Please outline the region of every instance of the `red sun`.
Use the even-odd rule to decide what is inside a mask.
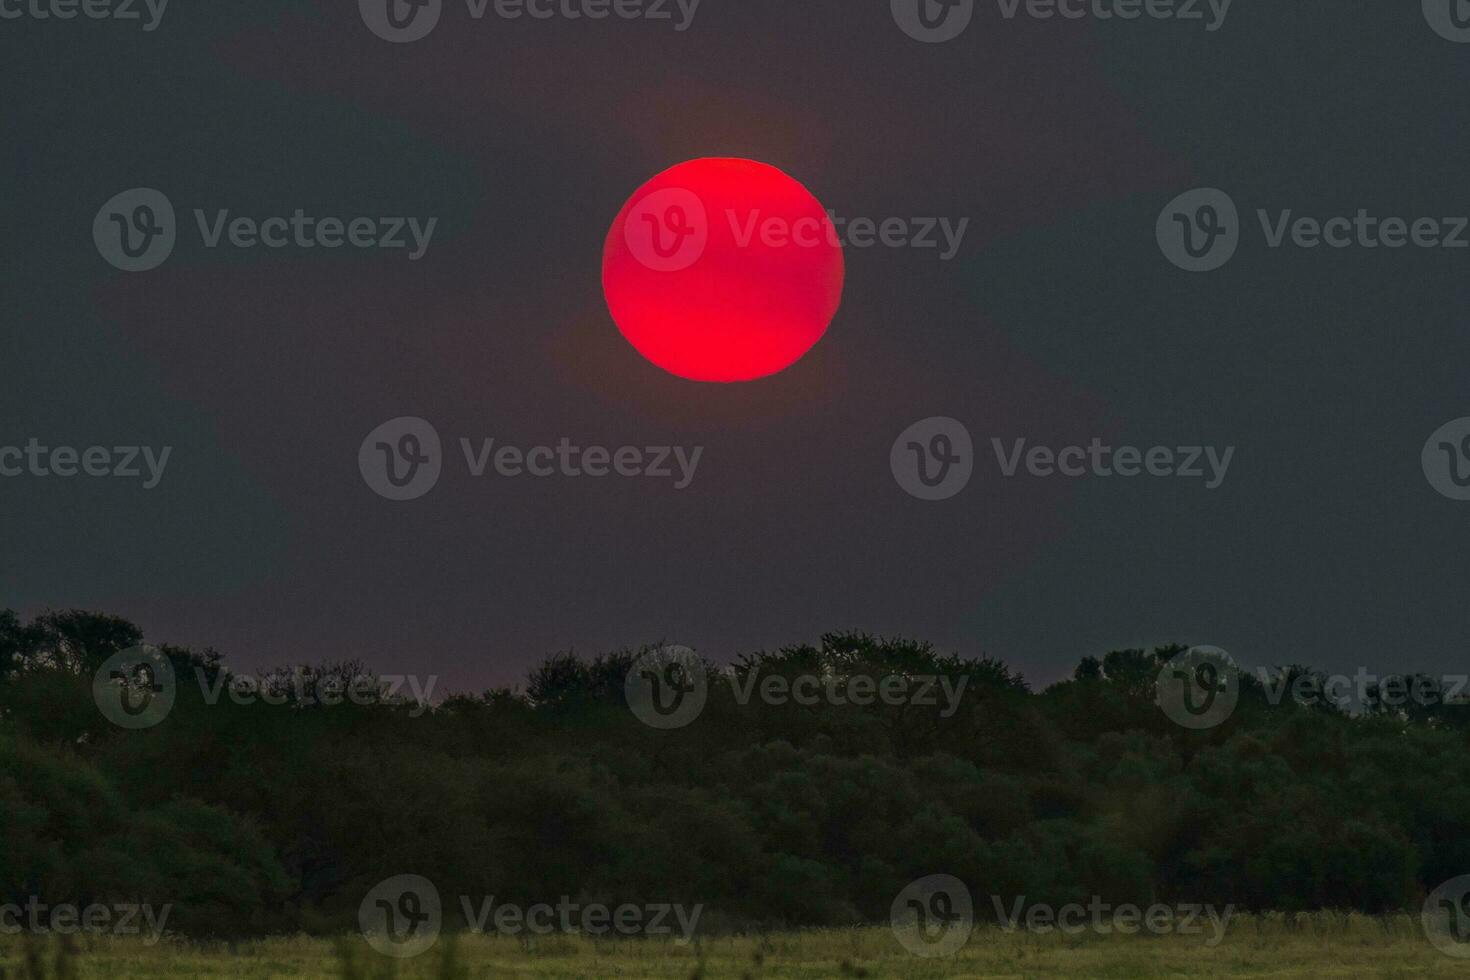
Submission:
[[[747,381],[774,374],[797,362],[822,337],[840,305],[845,272],[842,249],[827,211],[801,183],[774,167],[746,159],[708,158],[682,163],[652,178],[634,193],[616,217],[605,241],[602,278],[607,305],[620,332],[648,361],[681,378],[713,382]]]

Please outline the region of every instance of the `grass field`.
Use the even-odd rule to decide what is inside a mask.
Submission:
[[[443,937],[431,951],[405,962],[388,959],[371,950],[359,936],[333,942],[304,938],[252,941],[231,946],[166,940],[150,947],[135,939],[90,936],[71,939],[74,954],[65,954],[58,937],[0,937],[2,980],[171,977],[234,978],[314,977],[372,980],[379,978],[521,978],[539,980],[570,978],[783,978],[886,977],[1057,978],[1064,980],[1134,980],[1157,977],[1298,979],[1470,977],[1470,960],[1447,957],[1424,938],[1415,917],[1316,916],[1296,920],[1236,918],[1220,946],[1206,949],[1201,936],[1067,936],[978,928],[964,949],[949,959],[922,959],[906,952],[887,928],[833,930],[708,940],[689,946],[651,940],[597,940],[581,937]]]

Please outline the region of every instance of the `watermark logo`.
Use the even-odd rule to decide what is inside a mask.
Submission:
[[[1158,21],[1203,22],[1206,32],[1213,33],[1223,27],[1234,0],[1083,0],[995,0],[996,11],[1003,20],[1009,22],[1021,18],[1037,21],[1133,21],[1144,19]],[[941,43],[955,39],[968,27],[975,10],[975,0],[891,0],[892,15],[899,27],[913,39],[927,43]]]
[[[965,31],[974,16],[975,0],[891,0],[891,10],[895,21],[902,30],[915,40],[926,43],[943,43],[954,39]]]
[[[958,255],[971,219],[928,216],[871,218],[867,217],[845,218],[829,208],[824,221],[812,215],[792,220],[784,216],[764,214],[759,208],[746,211],[726,209],[725,216],[736,244],[739,248],[749,248],[755,241],[770,249],[791,247],[814,248],[824,245],[845,249],[864,249],[879,246],[892,249],[909,248],[938,251],[938,260],[947,263]]]
[[[151,33],[159,27],[170,0],[79,0],[0,0],[0,20],[30,19],[39,21],[56,20],[72,20],[80,16],[93,20],[138,21],[144,33]]]
[[[177,226],[174,208],[168,198],[161,192],[150,188],[135,188],[117,194],[103,205],[95,217],[93,229],[94,242],[101,256],[115,268],[127,272],[144,272],[158,267],[172,254],[177,238]]]
[[[682,904],[656,903],[638,905],[627,903],[613,907],[600,903],[580,903],[563,894],[555,904],[544,902],[527,906],[496,901],[495,896],[485,896],[477,904],[467,895],[460,897],[462,915],[474,933],[508,935],[549,935],[559,931],[565,934],[605,935],[611,932],[624,936],[674,936],[675,944],[683,946],[692,942],[704,909],[701,903],[688,908]]]
[[[940,262],[947,262],[958,256],[970,224],[970,219],[930,216],[844,217],[829,208],[824,214],[808,214],[798,217],[768,212],[758,208],[728,208],[713,218],[700,197],[684,188],[667,188],[647,195],[634,205],[623,220],[623,236],[631,255],[647,268],[657,272],[679,272],[697,263],[706,251],[712,231],[711,220],[722,221],[737,249],[836,248],[845,249],[885,248],[935,251]]]
[[[681,188],[667,188],[647,195],[629,213],[624,223],[624,235],[627,246],[636,259],[648,268],[657,272],[676,272],[689,268],[701,258],[708,244],[709,226],[707,211],[700,197],[691,191]]]
[[[824,703],[836,707],[865,707],[880,704],[890,707],[912,706],[938,708],[938,718],[949,719],[957,712],[970,678],[943,675],[892,674],[881,677],[865,674],[853,674],[840,677],[832,675],[801,674],[791,678],[781,674],[761,675],[752,669],[742,679],[738,674],[730,680],[736,702],[744,707],[758,694],[762,703],[777,707],[792,704],[809,707]]]
[[[1023,470],[1032,477],[1047,478],[1059,475],[1068,478],[1099,477],[1133,478],[1143,476],[1202,480],[1205,490],[1217,490],[1226,479],[1237,448],[1198,445],[1186,446],[1110,446],[1095,436],[1087,445],[1073,445],[1057,448],[1038,444],[1030,446],[1025,438],[1013,439],[1008,447],[999,437],[990,440],[999,471],[1004,478],[1013,478]]]
[[[1161,212],[1156,223],[1156,236],[1160,249],[1168,260],[1176,266],[1190,272],[1212,271],[1225,265],[1235,254],[1240,240],[1240,228],[1237,208],[1229,195],[1219,189],[1203,188],[1185,192],[1169,202]]]
[[[1426,899],[1421,916],[1422,926],[1426,936],[1435,947],[1448,956],[1465,959],[1470,957],[1470,875],[1462,875],[1440,884]]]
[[[471,21],[480,22],[493,15],[498,20],[513,21],[586,20],[599,21],[614,18],[625,21],[672,22],[676,32],[686,32],[692,25],[702,0],[464,0],[465,12]],[[359,0],[360,13],[366,26],[381,39],[394,43],[408,43],[426,38],[439,24],[444,8],[444,0]]]
[[[900,433],[890,449],[890,469],[899,486],[911,496],[928,501],[937,501],[950,498],[961,492],[971,479],[974,466],[974,450],[971,435],[962,423],[950,417],[931,417],[915,423]]]
[[[437,942],[443,923],[442,905],[438,890],[432,882],[419,875],[405,874],[388,878],[373,888],[361,902],[358,916],[361,932],[371,947],[383,955],[399,959],[412,958],[425,952]]]
[[[24,904],[8,903],[0,904],[0,936],[28,933],[34,935],[74,935],[80,933],[92,935],[143,936],[142,945],[148,947],[156,945],[162,937],[173,905],[165,904],[155,909],[151,904],[121,903],[112,904],[92,903],[83,906],[72,903],[51,904],[43,902],[36,896],[30,896]]]
[[[1458,250],[1470,248],[1470,216],[1380,216],[1363,207],[1349,213],[1319,215],[1301,214],[1292,208],[1256,208],[1254,212],[1262,242],[1268,249],[1335,250],[1397,251],[1405,248]],[[1187,192],[1167,204],[1156,221],[1156,235],[1161,250],[1172,264],[1191,272],[1208,272],[1219,268],[1232,258],[1247,232],[1233,200],[1222,191],[1208,188]]]
[[[690,648],[676,645],[660,647],[639,656],[626,675],[624,687],[625,698],[633,714],[645,724],[656,729],[667,730],[682,728],[692,723],[703,712],[708,696],[708,677],[704,661]]]
[[[966,945],[975,927],[973,899],[970,891],[963,881],[950,875],[936,874],[918,879],[905,887],[893,901],[890,912],[891,927],[900,944],[913,955],[928,958],[952,956]]]
[[[83,448],[72,446],[49,446],[32,436],[24,446],[0,446],[0,478],[15,478],[27,476],[46,478],[54,477],[63,478],[85,477],[141,480],[143,490],[153,490],[160,484],[174,448],[166,445],[159,449],[149,446],[91,446]]]
[[[1194,729],[1213,728],[1228,719],[1238,706],[1242,686],[1248,678],[1265,703],[1275,709],[1285,704],[1310,708],[1332,708],[1345,712],[1402,712],[1411,708],[1432,709],[1470,705],[1470,674],[1425,675],[1379,675],[1362,666],[1353,674],[1316,672],[1299,666],[1239,668],[1226,652],[1216,647],[1195,647],[1171,659],[1161,670],[1156,682],[1157,704],[1171,720],[1184,727]]]
[[[439,22],[443,9],[443,0],[359,0],[360,14],[366,26],[381,39],[394,43],[408,43],[420,40],[432,32]]]
[[[1207,33],[1218,31],[1224,24],[1234,0],[1088,0],[996,0],[1004,20],[1014,20],[1020,13],[1033,20],[1059,19],[1073,21],[1092,19],[1099,21],[1126,20],[1175,20],[1181,22],[1203,22]]]
[[[714,675],[727,683],[735,703],[744,709],[754,700],[773,707],[822,705],[863,708],[874,706],[934,708],[939,719],[949,719],[958,712],[970,677],[932,674],[890,674],[883,676],[860,673],[842,675],[807,673],[791,676],[779,673],[762,674],[756,669],[727,669]],[[639,656],[625,677],[625,698],[636,717],[653,728],[666,729],[685,727],[698,717],[706,705],[711,680],[705,663],[686,647],[664,647]]]
[[[290,215],[271,215],[262,218],[235,214],[230,208],[193,208],[192,213],[200,244],[206,249],[314,249],[405,250],[410,262],[421,260],[430,247],[439,219],[396,216],[319,217],[297,207]],[[140,187],[114,196],[98,211],[92,231],[98,252],[111,265],[128,273],[154,270],[171,256],[180,233],[173,204],[160,191]]]
[[[693,939],[705,906],[662,903],[608,905],[578,901],[564,894],[555,903],[541,902],[527,906],[498,900],[494,895],[483,896],[459,895],[459,906],[465,923],[474,934],[523,935],[545,936],[559,932],[570,935],[673,936],[675,944],[688,945]],[[359,909],[359,928],[371,947],[386,956],[401,959],[416,957],[432,947],[443,929],[443,905],[435,884],[420,875],[397,875],[380,883],[364,898]]]
[[[1224,485],[1237,448],[1202,445],[1157,446],[1109,445],[1096,436],[1086,444],[1055,446],[1032,444],[1025,438],[1006,439],[991,437],[990,445],[999,476],[1012,479],[1022,474],[1035,478],[1125,478],[1151,477],[1199,480],[1205,489],[1213,491]],[[972,476],[975,459],[971,436],[960,422],[940,416],[921,421],[902,432],[890,449],[890,467],[897,483],[912,496],[927,500],[943,500],[962,491]]]
[[[692,484],[704,451],[702,446],[689,447],[668,445],[652,446],[579,446],[565,436],[555,445],[538,445],[528,449],[508,444],[497,445],[494,438],[482,438],[477,445],[463,436],[459,441],[469,476],[482,479],[489,471],[500,477],[571,478],[591,477],[597,480],[612,475],[624,478],[648,478],[670,480],[674,489],[682,491]]]
[[[1236,906],[1227,903],[1221,910],[1212,904],[1187,903],[1174,906],[1157,903],[1144,907],[1129,903],[1114,905],[1094,894],[1087,905],[1069,903],[1059,907],[1046,903],[1028,903],[1025,895],[1017,897],[1008,907],[1000,895],[991,895],[991,902],[1004,931],[1013,932],[1020,928],[1037,935],[1056,931],[1067,936],[1077,936],[1090,932],[1098,935],[1147,933],[1157,936],[1203,934],[1208,923],[1212,934],[1204,943],[1209,949],[1218,946],[1226,936]]]
[[[1465,0],[1422,0],[1423,14],[1430,27],[1438,34],[1447,40],[1458,43],[1470,43],[1470,3]]]
[[[431,710],[438,676],[319,673],[299,667],[260,675],[231,675],[224,670],[209,671],[197,665],[192,669],[204,704],[214,707],[226,697],[239,707],[260,704],[276,707],[334,707],[345,703],[363,707],[388,706],[405,709],[409,718],[419,718]],[[111,656],[93,677],[94,700],[104,717],[125,729],[149,728],[165,720],[175,705],[179,688],[178,676],[168,657],[151,646],[139,646]]]
[[[1169,719],[1184,728],[1198,730],[1213,728],[1227,720],[1236,708],[1240,693],[1239,670],[1230,655],[1221,648],[1210,646],[1197,646],[1173,656],[1161,670],[1156,680],[1156,703]]]
[[[203,668],[195,667],[195,675],[204,703],[215,707],[226,694],[235,705],[244,706],[260,703],[271,706],[332,707],[347,703],[360,707],[383,706],[406,706],[410,718],[420,718],[432,708],[433,693],[439,679],[437,675],[386,675],[313,673],[299,668],[258,676],[244,674],[231,676],[222,671],[215,673],[213,680]]]
[[[99,668],[93,678],[92,691],[97,708],[107,720],[124,729],[135,730],[150,728],[162,722],[172,710],[177,696],[177,679],[170,659],[156,648],[144,645],[133,647],[112,655]]]
[[[686,490],[694,480],[704,452],[704,446],[651,445],[614,447],[576,444],[567,436],[554,443],[524,447],[500,443],[494,438],[458,438],[466,474],[471,478],[636,478],[666,480],[676,492]],[[439,482],[444,462],[439,434],[429,422],[417,417],[399,417],[379,426],[364,439],[359,448],[359,468],[365,482],[376,494],[395,501],[413,500],[426,494]]]
[[[1470,674],[1445,674],[1440,676],[1395,674],[1382,676],[1360,666],[1354,675],[1328,674],[1298,669],[1256,667],[1253,672],[1255,680],[1259,682],[1267,702],[1273,707],[1278,707],[1290,698],[1290,703],[1302,706],[1333,706],[1346,711],[1370,708],[1381,710],[1411,707],[1435,708],[1468,704],[1466,693],[1470,688]]]
[[[419,417],[405,416],[385,422],[368,434],[359,448],[358,461],[361,474],[368,486],[381,497],[396,501],[414,500],[425,495],[436,485],[441,475],[443,459],[441,443],[436,429],[427,421]]]
[[[1470,416],[1447,423],[1430,436],[1421,452],[1421,464],[1424,474],[1435,491],[1448,498],[1461,501],[1470,500]]]

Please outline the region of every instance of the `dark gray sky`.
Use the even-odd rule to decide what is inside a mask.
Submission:
[[[173,447],[157,488],[117,478],[0,477],[0,606],[95,608],[134,618],[154,641],[217,646],[239,667],[356,655],[386,671],[436,672],[457,689],[516,682],[545,653],[671,640],[718,658],[851,627],[923,637],[965,653],[989,653],[1044,681],[1113,646],[1174,641],[1221,645],[1245,663],[1307,662],[1339,670],[1461,670],[1470,638],[1470,505],[1435,493],[1420,466],[1429,433],[1470,413],[1470,338],[1464,321],[1470,249],[1269,248],[1255,212],[1449,218],[1470,213],[1470,47],[1437,36],[1416,3],[1238,0],[1218,30],[1182,20],[1009,20],[983,0],[965,34],[942,45],[916,42],[896,26],[888,0],[704,0],[685,32],[664,21],[475,20],[454,0],[425,40],[394,45],[374,37],[350,2],[171,3],[156,30],[118,21],[0,20],[4,285],[0,445]],[[932,249],[849,248],[843,308],[812,353],[778,377],[733,387],[682,382],[642,360],[610,322],[599,283],[602,240],[622,204],[643,181],[674,163],[702,156],[748,156],[787,170],[841,217],[969,219],[960,254],[946,263]],[[193,208],[247,215],[438,217],[433,246],[415,263],[400,252],[204,248],[193,228]],[[458,438],[536,444],[704,446],[696,480],[682,492],[661,480],[468,477]],[[1083,446],[1095,437],[1111,445],[1236,447],[1222,486],[1175,478],[1002,477],[989,440]],[[397,504],[375,495],[357,470],[358,447],[370,430],[400,415],[429,419],[445,441],[444,475],[428,496]],[[178,246],[159,269],[127,275],[99,257],[91,226],[104,201],[136,186],[164,191],[180,215]],[[906,494],[889,470],[889,448],[903,429],[933,415],[958,418],[975,439],[974,478],[958,496],[929,503]],[[1198,186],[1224,189],[1240,209],[1238,253],[1219,271],[1187,274],[1161,255],[1154,224],[1168,201]]]

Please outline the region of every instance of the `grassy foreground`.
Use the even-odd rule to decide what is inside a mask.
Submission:
[[[599,940],[583,937],[443,937],[431,951],[409,961],[393,961],[373,952],[359,936],[335,942],[304,938],[265,940],[226,945],[166,940],[150,947],[136,939],[90,936],[72,939],[73,955],[63,955],[59,939],[0,937],[0,976],[7,980],[170,977],[233,978],[319,977],[370,980],[392,977],[443,980],[470,978],[735,978],[938,977],[1124,980],[1153,977],[1310,978],[1409,978],[1470,976],[1470,960],[1453,959],[1430,946],[1413,917],[1316,916],[1289,922],[1280,918],[1237,918],[1219,947],[1206,948],[1203,936],[1064,936],[978,928],[964,949],[947,959],[922,959],[906,952],[887,928],[811,931],[759,937],[709,939],[688,947],[661,940]]]

